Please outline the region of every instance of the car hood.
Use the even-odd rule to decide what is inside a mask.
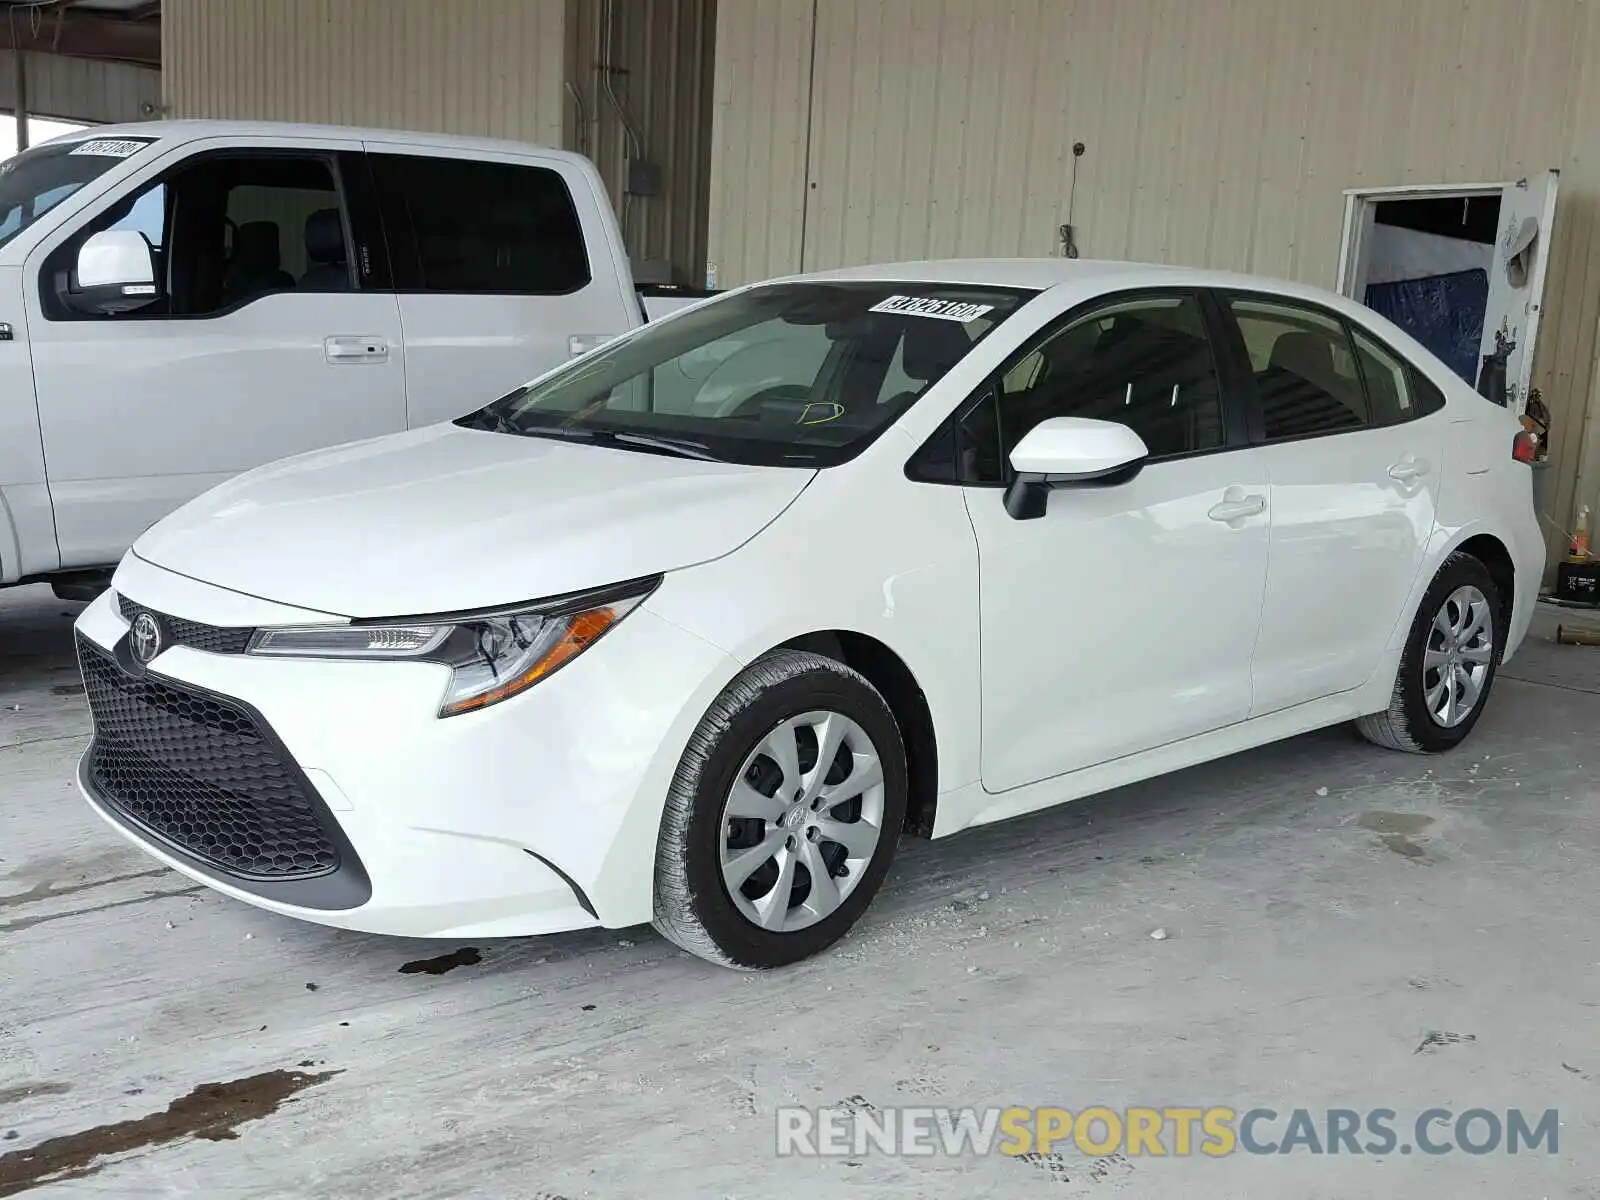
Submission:
[[[816,475],[812,470],[741,466],[441,425],[302,455],[250,471],[192,501],[149,529],[134,545],[135,555],[157,566],[218,586],[277,602],[352,617],[432,614],[491,607],[552,596],[709,561],[738,548],[778,516]]]

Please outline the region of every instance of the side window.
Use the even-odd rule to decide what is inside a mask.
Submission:
[[[1355,328],[1353,335],[1357,354],[1366,386],[1369,406],[1373,423],[1380,426],[1398,424],[1414,419],[1419,415],[1413,395],[1410,372],[1405,364]]]
[[[157,183],[136,196],[126,215],[113,222],[108,228],[118,230],[131,230],[141,233],[154,250],[159,253],[166,243],[167,210],[166,206],[167,188],[164,183]]]
[[[369,156],[393,234],[398,226],[400,244],[395,246],[397,284],[403,289],[433,292],[525,295],[568,294],[588,284],[591,275],[583,234],[570,193],[558,171],[538,166],[403,155],[385,154]]]
[[[1341,322],[1322,312],[1280,302],[1234,296],[1227,301],[1243,338],[1262,413],[1265,438],[1270,441],[1307,437],[1363,428],[1367,423],[1367,407],[1354,351]]]
[[[72,317],[51,293],[50,280],[59,289],[70,274],[80,245],[91,234],[108,229],[136,230],[150,243],[165,294],[152,306],[97,319],[197,318],[215,316],[271,293],[296,290],[342,290],[351,287],[343,206],[332,168],[325,158],[288,155],[219,154],[182,163],[139,192],[114,203],[51,255],[44,274],[46,311],[54,320]]]
[[[1141,436],[1154,459],[1217,449],[1224,443],[1220,388],[1216,366],[1198,297],[1187,295],[1143,297],[1115,303],[1076,320],[1029,349],[1004,369],[998,388],[998,405],[1004,457],[1039,421],[1055,417],[1086,417],[1125,423]]]
[[[1445,408],[1446,398],[1442,390],[1430,379],[1419,370],[1414,369],[1411,374],[1412,383],[1416,398],[1418,416],[1428,416]]]

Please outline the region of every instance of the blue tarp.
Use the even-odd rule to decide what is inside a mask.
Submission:
[[[1482,268],[1393,283],[1369,285],[1365,298],[1366,305],[1401,326],[1469,383],[1475,383],[1488,293],[1488,274]]]

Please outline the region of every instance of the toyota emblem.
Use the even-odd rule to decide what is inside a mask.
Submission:
[[[132,623],[130,635],[130,647],[134,658],[141,664],[149,664],[163,649],[162,629],[157,619],[150,612],[140,612]]]

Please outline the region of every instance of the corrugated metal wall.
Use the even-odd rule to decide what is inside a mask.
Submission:
[[[560,145],[563,128],[566,0],[237,0],[165,0],[162,16],[165,93],[170,115],[352,124],[512,138],[545,145]]]
[[[711,143],[711,95],[717,0],[570,0],[568,14],[568,112],[566,144],[596,160],[623,223],[625,241],[636,261],[663,263],[678,283],[700,284],[704,275]],[[628,196],[626,188],[628,158],[634,152],[662,168],[661,191],[655,196]],[[630,147],[624,121],[607,95],[602,67],[611,66],[611,85],[638,137],[638,147]],[[605,32],[608,19],[615,25],[609,40]]]
[[[629,200],[624,195],[627,155],[622,123],[600,86],[604,0],[167,0],[162,11],[166,96],[171,115],[267,119],[392,127],[500,137],[579,149],[595,158],[626,221],[626,240],[636,260],[663,259],[681,282],[699,282],[703,273],[710,150],[710,100],[716,0],[615,0],[614,85],[638,130],[644,156],[663,168],[663,194]]]
[[[127,122],[150,119],[157,114],[161,101],[161,72],[147,67],[29,52],[25,54],[29,108],[32,115],[89,123]],[[14,61],[10,53],[0,54],[0,108],[10,112],[15,96]]]
[[[1534,374],[1555,414],[1553,515],[1568,518],[1579,461],[1600,462],[1600,445],[1580,445],[1594,374],[1600,278],[1600,5],[1590,0],[960,0],[748,0],[724,5],[718,21],[710,254],[726,283],[842,263],[952,255],[1056,254],[1058,226],[1071,220],[1083,255],[1228,267],[1333,286],[1340,246],[1344,189],[1415,183],[1502,181],[1551,166],[1564,171],[1546,310]],[[1593,504],[1600,473],[1585,471],[1584,499]]]

